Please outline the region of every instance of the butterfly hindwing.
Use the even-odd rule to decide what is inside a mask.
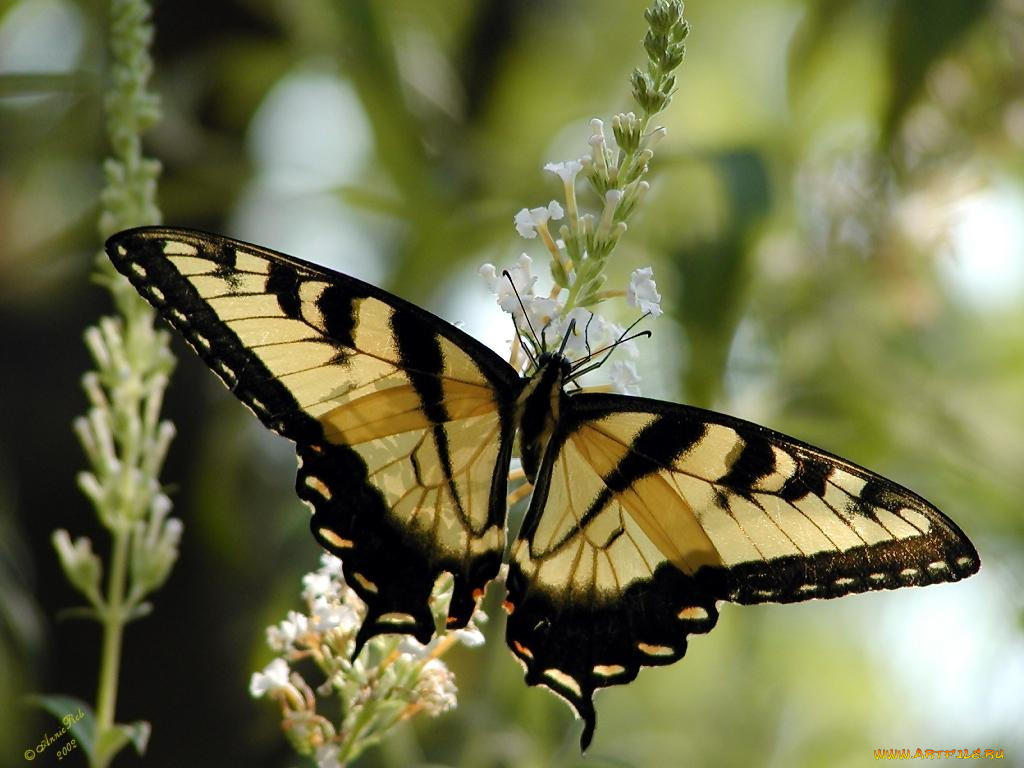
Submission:
[[[296,442],[300,463],[296,491],[315,511],[310,525],[319,542],[344,560],[348,579],[369,607],[358,643],[382,632],[407,632],[426,642],[435,630],[427,602],[437,576],[448,570],[457,580],[449,611],[449,626],[465,626],[486,583],[497,575],[503,553],[506,482],[515,425],[512,404],[521,381],[511,367],[479,342],[425,311],[358,280],[264,249],[218,236],[175,229],[147,228],[120,233],[106,246],[113,263],[186,339],[224,382],[269,427]]]
[[[957,526],[919,496],[853,464],[754,424],[690,407],[639,398],[583,393],[563,397],[558,428],[546,450],[523,529],[513,546],[508,583],[508,645],[527,669],[527,682],[544,685],[568,700],[585,721],[584,745],[595,727],[592,694],[599,688],[631,681],[642,666],[668,664],[683,657],[687,635],[709,631],[716,623],[718,599],[744,603],[799,601],[873,590],[957,580],[977,571],[978,555]]]

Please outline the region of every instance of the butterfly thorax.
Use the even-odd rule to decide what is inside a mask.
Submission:
[[[516,407],[516,419],[519,430],[521,460],[524,472],[531,483],[535,481],[542,457],[558,423],[561,400],[565,395],[563,387],[571,371],[571,365],[567,358],[557,353],[543,353],[539,358],[536,373],[528,379],[517,400]]]

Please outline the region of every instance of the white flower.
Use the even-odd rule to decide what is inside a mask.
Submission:
[[[68,530],[58,529],[51,538],[57,551],[63,569],[70,582],[88,595],[98,599],[102,572],[102,563],[92,550],[90,538],[80,537],[72,543]]]
[[[428,644],[424,645],[410,635],[401,635],[396,650],[405,661],[419,660],[428,657],[438,644],[443,636],[436,634],[431,639]]]
[[[340,761],[340,747],[336,744],[332,743],[317,745],[315,752],[315,762],[319,768],[342,768]]]
[[[435,658],[427,661],[421,669],[415,688],[415,693],[425,712],[433,716],[443,713],[457,706],[457,688],[454,680],[454,676],[444,663]]]
[[[283,628],[284,621],[281,626],[269,626],[266,630],[266,642],[269,648],[276,652],[284,652],[290,648],[294,640],[290,633]]]
[[[281,652],[291,649],[298,638],[307,633],[309,629],[309,622],[306,616],[295,611],[289,611],[287,619],[274,626],[268,627],[266,633],[268,646],[275,651]]]
[[[342,562],[338,557],[326,552],[321,552],[321,566],[320,571],[328,574],[340,580],[342,579]]]
[[[565,343],[563,353],[568,359],[573,361],[585,358],[588,354],[604,344],[607,336],[607,323],[603,318],[581,307],[575,307],[566,315],[560,319],[558,344]],[[589,344],[589,353],[587,348]]]
[[[484,279],[487,284],[488,290],[493,293],[497,293],[497,282],[499,278],[496,267],[490,263],[485,263],[478,269],[478,274]]]
[[[478,647],[484,644],[485,638],[474,622],[478,621],[485,622],[487,618],[486,614],[478,608],[473,615],[473,620],[464,628],[436,635],[425,645],[408,635],[403,635],[397,647],[397,651],[411,660],[420,660],[432,656],[440,645],[447,642],[446,638],[449,634],[454,635],[456,641],[468,647]]]
[[[490,264],[485,264],[480,268],[479,273],[488,283],[489,290],[497,296],[498,303],[502,310],[511,314],[520,315],[519,301],[516,297],[516,291],[524,302],[534,296],[534,288],[537,278],[532,272],[532,259],[524,252],[519,258],[517,265],[508,269],[511,281],[502,274],[498,273],[495,267]]]
[[[554,173],[560,177],[566,186],[572,185],[575,181],[576,177],[583,167],[579,160],[569,160],[569,161],[557,163],[547,163],[544,167],[544,169]]]
[[[531,328],[544,342],[549,349],[558,335],[559,319],[563,307],[558,301],[545,297],[533,297],[527,301],[523,300],[528,322],[522,320],[521,313],[518,309],[513,313],[522,331],[529,332]]]
[[[651,267],[633,270],[627,292],[627,300],[630,305],[639,308],[644,312],[648,312],[654,317],[659,317],[662,313],[660,306],[661,297],[658,292],[653,276],[653,271]]]
[[[617,360],[611,364],[610,379],[614,391],[620,394],[632,395],[636,395],[640,394],[639,385],[641,379],[633,363],[628,361]]]
[[[515,227],[520,236],[529,239],[536,238],[535,224],[529,209],[524,208],[515,214],[514,219]]]
[[[332,585],[332,579],[330,575],[320,570],[305,574],[302,578],[303,587],[302,594],[303,598],[307,600],[312,600],[318,597],[327,596],[336,592]]]
[[[528,239],[536,238],[538,227],[546,227],[549,219],[560,220],[564,215],[564,211],[557,201],[552,200],[547,206],[530,209],[523,208],[515,215],[514,220],[516,229],[521,236]]]
[[[260,672],[253,673],[250,682],[250,694],[255,698],[259,698],[268,693],[272,694],[279,691],[294,692],[296,698],[301,699],[299,693],[289,680],[290,669],[286,661],[280,658],[275,658]]]
[[[482,646],[485,641],[485,637],[479,628],[476,627],[474,623],[470,622],[465,628],[453,631],[459,642],[467,647],[474,648]],[[486,620],[486,616],[479,608],[474,614],[474,621]]]
[[[362,620],[359,614],[351,605],[322,597],[318,597],[313,603],[312,617],[314,625],[317,631],[324,631],[337,628],[346,633],[354,633],[360,625]]]

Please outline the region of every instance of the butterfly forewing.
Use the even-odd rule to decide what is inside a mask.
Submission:
[[[584,742],[594,729],[592,695],[597,688],[630,681],[642,666],[671,663],[684,655],[687,634],[706,632],[715,625],[717,599],[746,603],[794,601],[962,579],[978,570],[977,553],[962,532],[934,507],[908,490],[841,459],[754,424],[694,408],[645,399],[582,393],[563,398],[559,427],[546,451],[524,527],[513,546],[509,580],[508,645],[526,667],[528,682],[547,686],[570,702],[586,722]]]
[[[203,233],[158,228],[127,231],[112,238],[106,248],[115,265],[188,341],[225,383],[268,427],[295,441],[300,459],[297,493],[315,509],[311,525],[319,542],[344,560],[348,577],[370,609],[359,643],[380,632],[409,632],[426,641],[435,630],[427,602],[436,577],[445,570],[456,575],[449,625],[464,626],[485,584],[497,574],[504,545],[505,489],[514,428],[510,406],[520,381],[511,367],[483,345],[420,309],[367,284],[266,249]]]

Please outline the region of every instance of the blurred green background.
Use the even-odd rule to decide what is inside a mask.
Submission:
[[[578,756],[579,728],[564,705],[540,689],[527,689],[502,640],[502,613],[490,594],[487,647],[453,653],[461,704],[453,713],[405,727],[359,766],[858,766],[880,748],[1005,749],[1005,764],[1024,765],[1024,174],[1024,4],[1019,0],[692,0],[685,9],[693,28],[645,206],[617,254],[612,271],[653,264],[667,315],[655,322],[641,362],[644,394],[708,406],[768,425],[858,461],[920,492],[956,520],[982,552],[983,573],[959,584],[790,606],[726,607],[713,634],[694,638],[684,661],[599,695],[597,736],[585,760]],[[147,152],[164,163],[160,199],[166,223],[205,228],[267,245],[365,277],[497,343],[511,331],[475,272],[482,262],[509,263],[525,246],[512,229],[512,213],[557,196],[556,180],[541,165],[583,155],[590,118],[630,108],[626,77],[643,60],[641,0],[385,0],[191,2],[157,3],[154,87],[163,98],[164,120],[148,137]],[[58,615],[79,601],[63,580],[48,537],[59,526],[106,543],[74,481],[84,462],[69,425],[87,406],[78,382],[88,363],[81,332],[109,308],[107,295],[91,283],[104,140],[102,94],[107,72],[107,10],[102,1],[24,0],[0,3],[0,766],[25,765],[21,754],[53,726],[22,699],[30,691],[94,697],[99,629]],[[176,338],[182,357],[166,401],[178,432],[164,476],[185,526],[181,557],[151,616],[128,627],[118,718],[153,722],[149,766],[298,765],[279,733],[275,706],[248,696],[249,674],[269,661],[263,630],[298,605],[299,578],[319,562],[304,510],[292,493],[294,459],[289,444],[268,435]],[[117,765],[142,764],[126,752]]]

